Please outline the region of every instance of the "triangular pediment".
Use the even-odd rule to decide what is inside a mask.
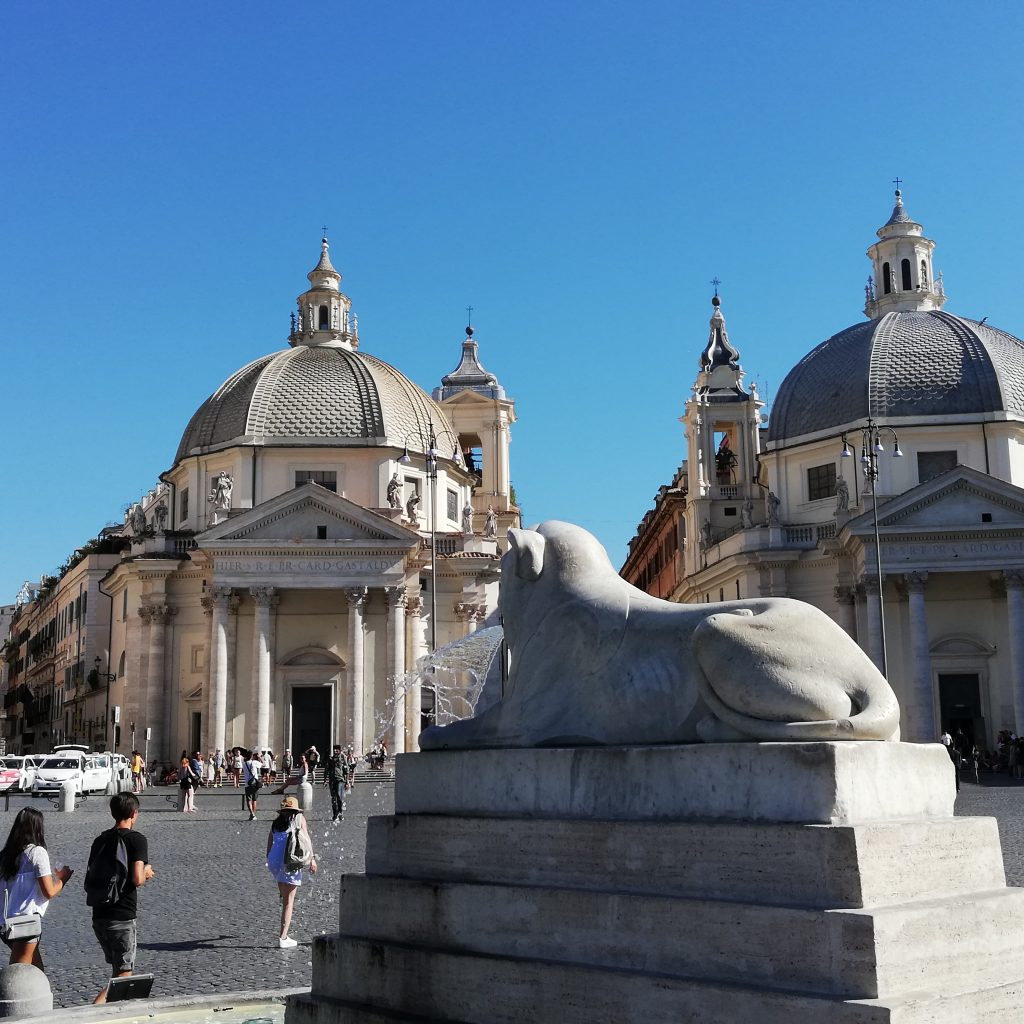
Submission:
[[[238,513],[197,536],[196,541],[200,549],[241,542],[346,543],[413,549],[419,542],[418,534],[380,514],[313,483],[307,483],[250,509]]]
[[[1024,489],[966,466],[958,466],[909,490],[880,506],[878,512],[879,528],[888,532],[905,531],[994,530],[1010,528],[1024,528]],[[870,506],[868,511],[849,522],[846,529],[855,534],[870,533],[873,528]]]

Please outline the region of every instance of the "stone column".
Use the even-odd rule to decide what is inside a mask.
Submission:
[[[357,758],[362,756],[364,740],[364,608],[367,593],[367,587],[345,590],[349,608],[349,684],[350,692],[349,741],[352,745]]]
[[[255,743],[260,748],[268,748],[270,744],[271,677],[272,616],[271,611],[276,594],[275,588],[266,585],[249,588],[255,604],[253,648],[253,668],[255,696]]]
[[[228,666],[229,661],[228,642],[228,624],[232,594],[231,587],[218,586],[209,589],[209,596],[212,602],[210,677],[211,703],[211,724],[209,745],[216,749],[226,750],[227,700]]]
[[[167,721],[171,703],[165,682],[166,642],[166,627],[173,614],[165,603],[143,606],[140,611],[143,621],[148,623],[147,636],[147,722],[153,729],[153,741],[150,751],[151,755],[165,759],[169,757],[170,734]]]
[[[404,753],[406,749],[405,681],[406,663],[406,636],[405,619],[407,595],[404,585],[385,588],[386,599],[389,611],[389,633],[388,637],[390,674],[392,681],[393,711],[392,754]]]
[[[935,706],[933,690],[925,596],[925,588],[928,572],[913,572],[904,574],[904,581],[908,594],[910,639],[913,662],[913,695],[914,713],[912,723],[912,736],[906,738],[921,742],[937,742],[939,731],[935,718]]]
[[[227,649],[228,653],[227,666],[226,707],[226,721],[238,712],[237,703],[237,655],[238,611],[241,601],[241,597],[233,592],[229,600],[227,627]],[[211,747],[205,747],[204,751],[208,751]],[[211,708],[211,723],[212,721],[212,706]],[[212,749],[217,749],[215,744]]]
[[[879,604],[880,584],[878,576],[866,575],[863,580],[866,595],[867,639],[868,646],[867,653],[878,669],[882,672],[881,621]]]
[[[833,589],[839,608],[838,623],[850,637],[857,639],[855,597],[855,588],[847,586],[838,586]]]
[[[1019,736],[1024,730],[1024,570],[1015,569],[1002,571],[1006,589],[1011,672],[1015,722],[1015,730]]]
[[[212,643],[207,645],[206,658],[207,680],[204,684],[201,729],[201,746],[204,751],[210,751],[212,742],[213,694],[211,667],[212,663]],[[204,616],[212,623],[213,605],[212,599],[208,595],[202,597],[200,601]],[[212,624],[208,628],[212,640]]]
[[[420,661],[428,652],[428,644],[426,638],[426,626],[421,616],[424,609],[423,599],[418,592],[407,598],[406,612],[409,629],[410,664],[415,668],[419,665]],[[421,730],[422,714],[422,691],[418,675],[406,693],[406,718],[410,735],[409,750],[419,751],[418,737]]]

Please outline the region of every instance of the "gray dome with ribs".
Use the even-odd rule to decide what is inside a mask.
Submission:
[[[892,312],[841,331],[812,350],[787,375],[774,402],[768,428],[768,442],[779,442],[846,425],[869,416],[882,420],[899,417],[943,417],[1004,411],[1024,417],[1024,342],[996,328],[937,310]]]
[[[300,346],[262,357],[237,371],[201,405],[186,427],[175,457],[175,464],[188,456],[239,445],[345,447],[403,446],[408,441],[410,450],[421,450],[420,437],[427,438],[430,422],[438,433],[452,428],[443,410],[433,399],[389,364],[370,355],[342,347],[324,346]]]

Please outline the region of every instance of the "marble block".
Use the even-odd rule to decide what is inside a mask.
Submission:
[[[832,824],[901,819],[952,817],[956,783],[951,762],[943,745],[845,741],[841,742],[692,744],[633,747],[585,747],[431,751],[397,756],[396,803],[397,813],[617,820],[682,820],[695,818]]]

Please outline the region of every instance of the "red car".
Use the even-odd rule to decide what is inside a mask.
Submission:
[[[21,772],[18,768],[0,767],[0,792],[16,791],[20,786]]]

